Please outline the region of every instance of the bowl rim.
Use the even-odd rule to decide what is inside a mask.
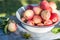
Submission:
[[[36,28],[46,28],[46,27],[51,27],[54,26],[59,23],[59,17],[58,17],[58,21],[55,23],[51,25],[47,26],[44,25],[43,26],[31,26],[31,25],[29,25],[27,23],[25,23],[21,20],[21,16],[20,13],[18,11],[21,10],[21,7],[16,11],[16,16],[17,16],[17,12],[20,16],[19,18],[17,17],[18,20],[21,22],[21,24],[23,24],[29,26],[29,27],[34,27],[35,28],[36,27]],[[22,6],[24,8],[28,6]],[[31,4],[33,6],[33,4]],[[25,9],[26,10],[26,9]],[[19,19],[20,18],[20,19]]]

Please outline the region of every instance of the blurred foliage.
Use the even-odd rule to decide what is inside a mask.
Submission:
[[[15,13],[19,7],[20,8],[22,6],[30,4],[34,3],[32,4],[37,4],[38,2],[38,4],[42,1],[40,0],[0,0],[0,14],[4,14],[2,15],[5,16],[15,15]],[[60,9],[60,0],[49,0],[47,1],[52,1],[56,2],[58,8],[56,9]],[[1,17],[1,16],[0,15],[0,17]]]

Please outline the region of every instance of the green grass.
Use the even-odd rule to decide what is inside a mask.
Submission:
[[[19,7],[20,8],[22,6],[34,3],[39,3],[41,1],[39,0],[2,0],[4,1],[0,1],[0,17],[4,15],[4,16],[8,16],[15,15],[15,13]],[[56,1],[56,3],[58,7],[59,10],[60,8],[60,1],[58,0],[53,0],[55,3]],[[47,0],[50,1],[52,0]]]
[[[18,0],[4,0],[4,2],[2,1],[2,2],[0,2],[0,14],[6,13],[6,16],[9,16],[12,15],[13,12],[15,14],[15,13],[19,7],[21,7],[21,3]],[[3,4],[3,3],[5,3]]]

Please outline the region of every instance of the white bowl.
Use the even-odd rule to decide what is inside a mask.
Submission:
[[[49,31],[54,28],[54,27],[59,21],[54,24],[53,25],[44,27],[45,26],[41,27],[34,27],[30,26],[23,22],[22,21],[20,17],[23,12],[24,10],[25,12],[26,6],[22,6],[24,7],[19,8],[16,13],[16,16],[19,21],[20,21],[23,26],[23,27],[32,32],[37,33],[44,33]],[[31,5],[35,6],[37,5],[33,4]]]

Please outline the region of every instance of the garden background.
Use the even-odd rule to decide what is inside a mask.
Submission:
[[[0,0],[0,17],[8,16],[7,17],[14,15],[12,16],[15,16],[15,14],[19,7],[20,8],[22,6],[34,3],[34,4],[38,4],[42,1],[40,0]],[[47,0],[50,1],[54,1],[57,5],[57,9],[60,10],[60,0]]]

